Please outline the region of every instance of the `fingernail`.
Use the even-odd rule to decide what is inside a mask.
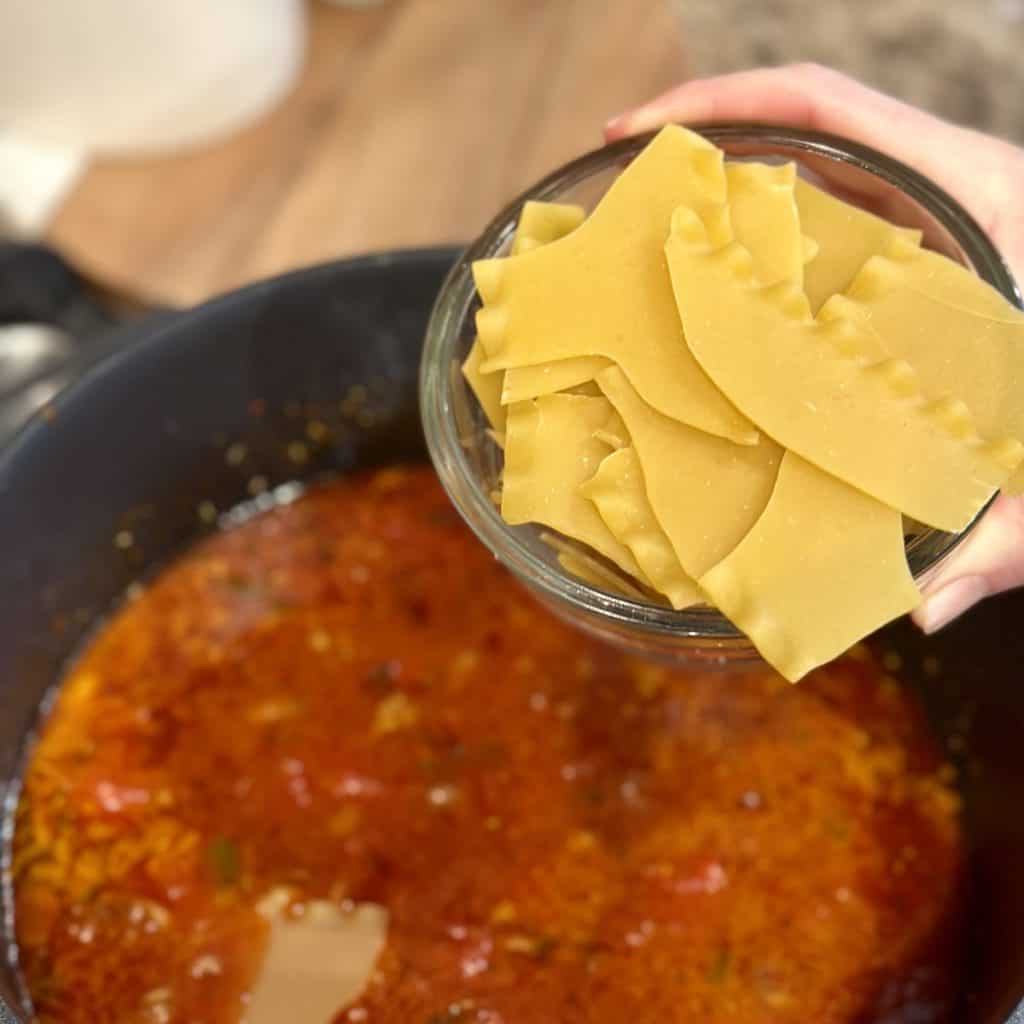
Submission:
[[[628,134],[631,115],[628,112],[619,114],[606,121],[604,128],[604,133],[606,137],[616,138]]]
[[[976,603],[989,595],[990,589],[986,579],[978,575],[971,575],[952,581],[944,586],[915,611],[913,618],[920,628],[927,634],[932,634],[943,628]]]
[[[606,134],[611,135],[616,138],[636,135],[659,128],[672,119],[662,110],[654,105],[640,108],[617,116],[607,123],[605,129]]]

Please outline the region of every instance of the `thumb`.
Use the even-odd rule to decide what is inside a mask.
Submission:
[[[973,531],[953,552],[924,587],[924,602],[913,612],[912,619],[926,633],[936,632],[983,598],[1024,584],[1024,497],[1009,497],[1001,494]]]
[[[695,124],[716,121],[743,121],[776,123],[838,134],[883,151],[920,171],[956,197],[988,231],[1010,184],[1007,180],[1012,148],[1006,143],[950,123],[864,85],[836,71],[810,63],[736,72],[706,79],[693,79],[610,121],[604,129],[609,141],[649,130],[671,121]],[[971,153],[971,160],[951,159],[951,153]]]

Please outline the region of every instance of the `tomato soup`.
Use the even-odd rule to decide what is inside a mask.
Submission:
[[[27,767],[14,840],[16,920],[23,972],[41,1022],[227,1024],[245,1020],[279,932],[302,922],[311,905],[335,907],[341,918],[371,904],[387,913],[382,945],[356,994],[341,992],[327,1015],[306,1017],[298,974],[289,1019],[304,1024],[482,1024],[937,1021],[948,1018],[955,989],[964,851],[955,783],[912,697],[862,648],[791,686],[769,669],[739,674],[676,672],[607,649],[545,614],[468,533],[426,468],[393,468],[330,483],[203,541],[123,604],[74,664]]]

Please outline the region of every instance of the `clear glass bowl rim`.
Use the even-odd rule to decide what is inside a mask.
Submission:
[[[451,500],[478,538],[520,579],[584,617],[601,616],[617,624],[664,637],[687,637],[734,645],[746,637],[716,609],[702,606],[676,611],[599,591],[538,558],[504,521],[476,479],[459,436],[449,390],[453,345],[461,333],[464,315],[476,293],[470,268],[475,260],[491,257],[513,233],[522,205],[529,200],[557,201],[570,187],[640,151],[656,133],[652,131],[595,149],[556,169],[507,205],[458,259],[441,287],[427,326],[419,382],[421,417],[430,457]],[[720,146],[782,147],[797,158],[816,157],[851,165],[900,190],[925,210],[957,242],[976,274],[1020,308],[1021,295],[1009,267],[977,221],[955,199],[928,178],[907,165],[872,148],[832,134],[777,125],[746,123],[716,123],[686,126]],[[910,541],[906,553],[916,580],[921,581],[970,533],[989,505],[958,535],[929,530]]]

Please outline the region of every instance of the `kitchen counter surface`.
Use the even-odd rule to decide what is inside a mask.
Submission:
[[[632,0],[627,4],[596,4],[591,0],[387,0],[365,10],[312,4],[310,50],[305,72],[285,103],[260,123],[217,145],[174,157],[99,160],[89,169],[50,225],[49,239],[89,276],[107,287],[156,303],[183,304],[297,266],[366,251],[471,239],[503,204],[550,169],[600,143],[604,120],[672,84],[683,75],[682,26],[672,0]]]
[[[1024,83],[1024,0],[857,0],[639,0],[602,4],[587,0],[385,0],[361,10],[313,2],[309,60],[300,81],[284,105],[259,124],[216,146],[162,159],[106,159],[93,164],[55,217],[48,237],[99,283],[147,301],[181,304],[296,266],[359,252],[469,239],[518,191],[565,160],[598,144],[603,120],[690,75],[811,58],[832,65],[945,116],[1024,142],[1020,100]]]

